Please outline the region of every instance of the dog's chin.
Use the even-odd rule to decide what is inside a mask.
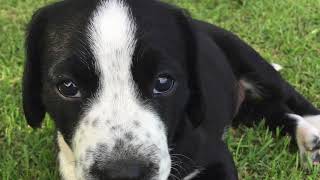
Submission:
[[[60,132],[58,132],[57,135],[57,140],[59,149],[58,158],[59,164],[59,168],[61,179],[66,180],[77,180],[98,179],[94,176],[89,174],[89,172],[84,172],[80,161],[76,159],[74,154],[72,150],[69,145],[68,145],[64,139],[64,138]],[[154,175],[152,175],[147,179],[154,180],[167,180],[169,176],[171,167],[171,159],[169,153],[166,155],[162,155],[162,157],[167,157],[159,160],[159,167],[155,173],[154,171]]]

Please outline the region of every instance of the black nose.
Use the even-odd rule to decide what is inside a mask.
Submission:
[[[140,180],[149,179],[151,174],[152,173],[154,169],[151,164],[144,161],[130,160],[117,160],[119,161],[100,163],[96,163],[92,166],[91,171],[91,175],[100,180]]]

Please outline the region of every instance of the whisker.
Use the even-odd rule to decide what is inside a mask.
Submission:
[[[178,180],[181,179],[176,176],[172,174],[171,173],[169,177],[173,177]]]
[[[171,169],[177,172],[180,177],[181,177],[181,173],[180,172],[177,168],[173,167],[171,167]]]

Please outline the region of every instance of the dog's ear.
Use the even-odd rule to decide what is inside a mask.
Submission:
[[[34,128],[41,127],[41,124],[45,115],[45,108],[42,101],[42,91],[41,58],[42,54],[41,54],[44,44],[43,33],[45,29],[47,22],[46,14],[44,9],[39,9],[33,16],[31,21],[28,26],[25,45],[26,49],[26,59],[24,69],[23,79],[22,84],[22,94],[23,108],[24,112],[27,122],[30,126]]]
[[[193,20],[187,17],[186,18],[188,22],[184,23],[189,27],[184,28],[187,41],[188,65],[187,65],[189,73],[189,85],[191,92],[188,109],[188,117],[196,128],[200,123],[202,127],[212,128],[208,131],[217,131],[214,133],[222,134],[226,125],[230,125],[235,113],[236,113],[238,96],[238,83],[226,58],[223,52],[211,38],[206,33],[199,29]]]

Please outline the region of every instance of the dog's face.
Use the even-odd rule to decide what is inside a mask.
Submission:
[[[193,36],[185,16],[179,10],[157,1],[141,0],[132,1],[118,0],[80,1],[63,1],[39,10],[34,16],[29,29],[27,41],[27,59],[24,76],[23,91],[24,111],[29,124],[34,127],[40,126],[44,115],[47,111],[55,122],[60,137],[64,139],[70,151],[72,170],[64,174],[65,170],[61,169],[62,177],[70,176],[76,179],[147,179],[164,180],[168,178],[171,170],[170,145],[175,143],[177,139],[181,138],[186,124],[197,124],[196,120],[209,119],[214,113],[219,119],[210,130],[211,136],[220,141],[224,126],[229,123],[223,119],[231,119],[233,108],[231,92],[224,90],[233,88],[232,83],[226,84],[228,76],[232,73],[210,59],[225,58],[214,44],[204,44],[200,51],[204,53],[203,57],[196,56],[196,42],[192,43]],[[64,157],[60,154],[60,164],[70,164]],[[200,61],[202,70],[196,70],[195,66],[201,66],[196,63]],[[60,150],[64,148],[59,140]],[[201,75],[203,69],[206,76]],[[213,103],[211,99],[220,103]],[[205,108],[212,110],[206,112]]]
[[[41,39],[40,52],[37,56],[41,59],[41,65],[42,99],[44,108],[55,121],[57,128],[73,151],[76,164],[76,178],[104,177],[119,178],[127,174],[133,179],[167,179],[171,168],[171,163],[168,145],[168,138],[172,137],[176,129],[178,122],[186,116],[185,111],[186,105],[189,95],[186,61],[186,43],[182,36],[182,30],[177,21],[177,17],[167,8],[159,6],[155,9],[153,1],[143,5],[138,1],[133,4],[123,1],[112,0],[93,3],[83,2],[67,2],[63,5],[52,6],[47,15],[45,21],[46,27],[41,34],[31,34],[33,38]],[[150,11],[140,9],[150,5]]]

